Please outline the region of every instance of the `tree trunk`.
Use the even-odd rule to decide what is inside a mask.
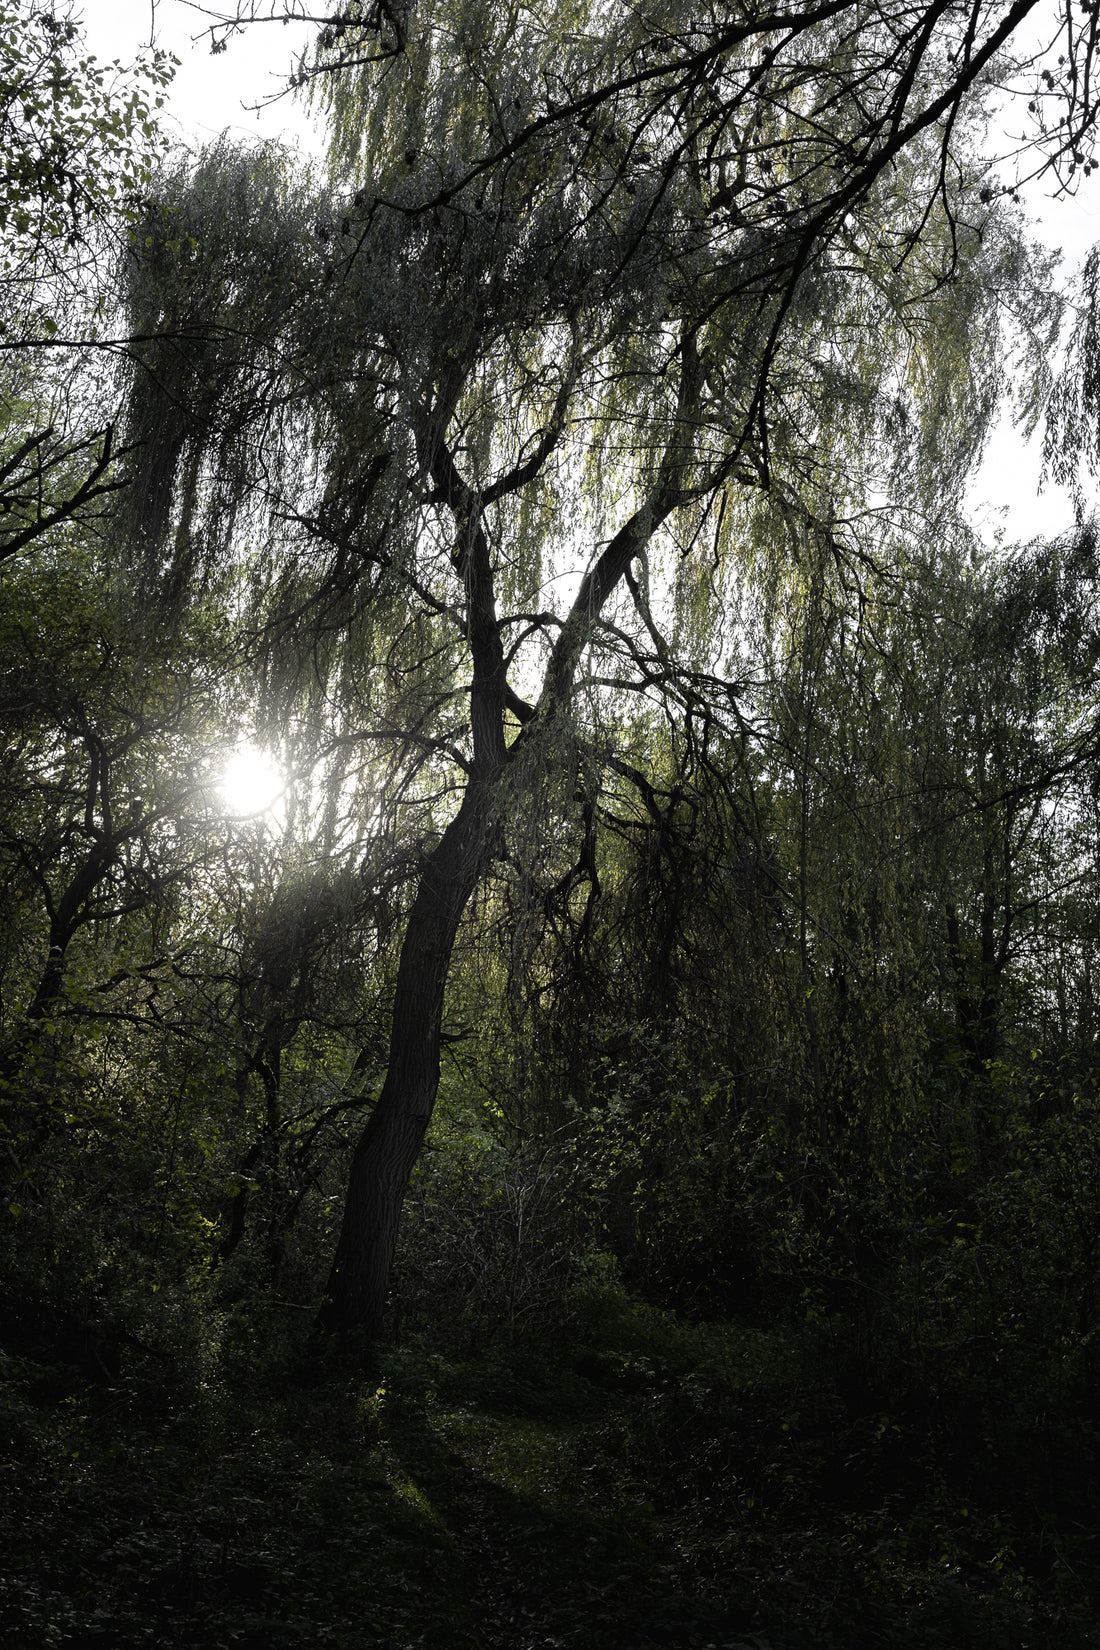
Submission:
[[[388,1069],[382,1092],[355,1149],[339,1238],[319,1325],[342,1340],[369,1346],[380,1334],[404,1196],[432,1114],[438,1088],[441,1026],[446,981],[461,915],[492,858],[492,789],[484,780],[470,780],[458,813],[425,863],[402,946],[394,1002]]]
[[[676,419],[653,494],[620,527],[585,575],[548,660],[538,710],[528,708],[523,730],[508,748],[504,728],[507,679],[500,625],[496,617],[492,560],[484,520],[484,498],[464,482],[442,436],[446,420],[437,411],[420,440],[426,466],[454,515],[458,531],[452,562],[464,584],[471,665],[470,726],[474,756],[460,808],[425,864],[402,945],[394,1003],[388,1067],[381,1095],[355,1149],[340,1233],[318,1327],[366,1349],[380,1334],[405,1192],[427,1131],[438,1090],[441,1027],[446,981],[462,913],[499,848],[501,775],[511,766],[512,789],[523,792],[523,761],[539,759],[527,736],[533,728],[552,726],[568,702],[578,662],[597,615],[654,533],[680,501],[679,476],[701,375],[693,338],[684,336]],[[527,470],[521,465],[494,495],[498,499],[522,484]]]

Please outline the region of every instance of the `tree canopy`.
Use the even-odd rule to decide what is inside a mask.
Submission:
[[[729,679],[730,609],[748,578],[782,601],[792,568],[830,558],[850,602],[872,576],[896,579],[917,535],[958,536],[960,495],[998,401],[1009,347],[1040,377],[1062,313],[1044,259],[1028,247],[1013,188],[997,181],[977,144],[993,89],[1031,84],[1037,165],[1089,168],[1091,32],[1070,21],[1062,73],[1011,61],[1013,35],[1032,9],[832,5],[793,14],[514,10],[493,19],[449,6],[339,15],[296,77],[332,118],[331,180],[321,189],[271,155],[220,148],[164,174],[128,277],[131,330],[139,337],[128,434],[141,451],[131,534],[148,603],[172,605],[251,543],[251,611],[272,725],[321,693],[335,707],[341,740],[356,740],[422,817],[424,786],[453,798],[430,825],[397,970],[389,1074],[354,1159],[352,1193],[330,1289],[332,1323],[378,1328],[401,1199],[435,1101],[446,976],[463,912],[494,865],[522,859],[551,816],[595,809],[610,773],[652,807],[652,779],[616,745],[622,695],[708,717],[734,738],[751,720],[749,695]]]

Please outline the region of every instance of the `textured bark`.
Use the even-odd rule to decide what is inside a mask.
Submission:
[[[483,782],[470,781],[461,808],[425,864],[402,947],[395,993],[388,1069],[381,1095],[355,1148],[341,1229],[321,1318],[322,1328],[370,1344],[380,1333],[405,1192],[430,1120],[438,1088],[441,1026],[446,979],[461,915],[491,859],[491,789]]]

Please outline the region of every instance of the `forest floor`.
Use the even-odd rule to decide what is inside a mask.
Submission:
[[[840,1368],[823,1333],[801,1336],[744,1325],[690,1326],[638,1305],[558,1342],[515,1339],[462,1357],[417,1345],[390,1349],[372,1374],[296,1354],[259,1359],[244,1336],[205,1375],[148,1361],[112,1379],[32,1356],[0,1356],[0,1642],[11,1650],[151,1646],[185,1650],[420,1650],[989,1650],[1096,1650],[1100,1645],[1100,1529],[1088,1460],[1053,1462],[1043,1443],[960,1419],[881,1403]]]

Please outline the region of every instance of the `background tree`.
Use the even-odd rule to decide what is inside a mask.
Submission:
[[[152,49],[131,68],[101,64],[84,50],[78,18],[72,7],[6,0],[0,12],[0,279],[0,563],[19,553],[59,522],[100,509],[118,485],[113,423],[97,425],[73,404],[72,356],[110,328],[102,288],[96,289],[95,271],[123,245],[161,147],[155,117],[175,65],[163,52]]]

